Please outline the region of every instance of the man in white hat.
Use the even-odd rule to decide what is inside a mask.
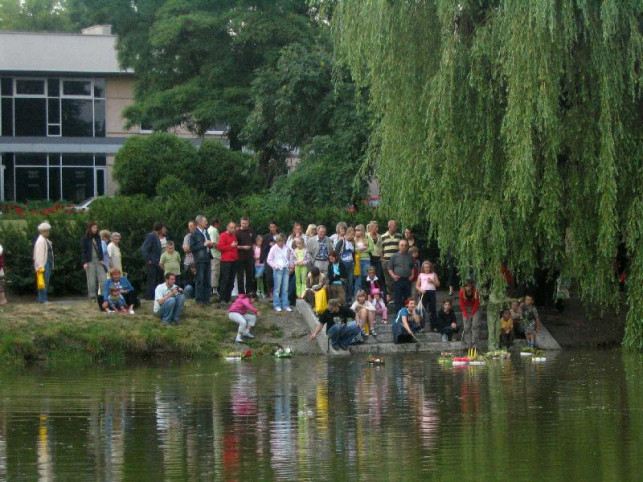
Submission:
[[[53,250],[51,241],[48,239],[51,228],[50,224],[45,221],[38,226],[39,235],[34,246],[33,258],[34,262],[34,266],[36,273],[42,273],[44,278],[44,288],[38,289],[38,303],[48,303],[47,294],[51,272],[53,270],[54,262]]]

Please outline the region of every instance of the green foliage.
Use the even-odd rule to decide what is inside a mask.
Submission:
[[[643,56],[643,4],[639,2],[560,0],[473,2],[434,0],[411,2],[369,1],[339,2],[333,21],[340,51],[361,85],[369,87],[371,106],[378,121],[369,152],[387,204],[397,208],[403,223],[428,220],[443,254],[450,251],[458,258],[462,273],[472,269],[480,281],[502,283],[498,271],[502,259],[521,281],[530,280],[538,268],[576,279],[582,298],[608,306],[619,301],[613,267],[619,241],[627,238],[631,262],[627,346],[641,348],[641,294],[631,287],[643,285],[639,248],[642,231],[631,221],[632,203],[641,196],[643,147],[643,76],[640,69]]]
[[[86,277],[82,266],[81,251],[81,238],[84,234],[88,221],[87,215],[83,213],[67,213],[61,211],[46,215],[47,221],[53,226],[50,235],[54,251],[54,269],[50,281],[50,293],[56,295],[71,293],[86,293]],[[44,219],[44,215],[26,214],[23,218],[24,222],[0,221],[0,239],[5,251],[6,257],[5,261],[6,265],[5,271],[9,289],[14,292],[21,293],[35,293],[35,273],[33,263],[33,245],[38,234],[37,227]]]
[[[2,0],[0,3],[0,30],[27,31],[43,31],[50,32],[73,31],[75,26],[70,17],[69,12],[66,7],[67,2],[64,0]]]
[[[169,175],[173,175],[191,185],[198,177],[198,151],[189,141],[167,133],[155,133],[148,137],[130,137],[116,155],[114,169],[114,177],[119,183],[121,193],[126,195],[141,194],[153,197],[156,193],[156,188],[160,180]]]

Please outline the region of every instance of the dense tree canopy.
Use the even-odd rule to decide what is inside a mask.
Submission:
[[[491,282],[494,290],[505,286],[500,267],[503,261],[523,280],[528,280],[537,268],[544,268],[563,277],[576,279],[582,297],[605,304],[618,300],[614,264],[619,244],[626,243],[629,257],[627,345],[643,348],[643,68],[643,3],[639,0],[608,0],[593,3],[580,0],[482,1],[419,0],[410,2],[367,1],[339,1],[333,21],[340,47],[359,82],[370,87],[372,109],[380,122],[371,141],[373,156],[385,200],[398,208],[403,222],[429,220],[442,252],[456,254],[463,272],[472,271],[482,283]]]
[[[0,30],[21,31],[48,31],[52,32],[69,31],[74,30],[75,26],[66,7],[66,0],[0,0]]]

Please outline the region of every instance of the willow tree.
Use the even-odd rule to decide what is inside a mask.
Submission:
[[[619,245],[626,246],[629,263],[628,309],[625,345],[643,349],[643,11],[642,0],[460,0],[339,0],[333,21],[340,51],[360,83],[370,88],[371,105],[379,123],[371,142],[372,158],[383,194],[403,222],[428,220],[442,252],[453,252],[464,272],[472,271],[482,283],[490,282],[493,290],[503,288],[502,261],[521,279],[529,281],[538,267],[577,281],[582,299],[608,306],[618,299],[614,263]]]

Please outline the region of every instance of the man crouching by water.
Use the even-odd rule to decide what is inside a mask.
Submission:
[[[158,314],[163,322],[180,324],[180,314],[183,307],[185,298],[182,289],[175,285],[175,275],[168,272],[165,276],[165,282],[157,286],[155,292],[154,313]]]
[[[350,309],[344,306],[339,299],[329,299],[327,309],[319,315],[319,322],[315,330],[309,338],[314,341],[325,324],[326,326],[326,333],[330,340],[332,348],[336,350],[340,349],[345,350],[352,344],[356,344],[362,342],[359,328],[355,320],[355,313]]]

